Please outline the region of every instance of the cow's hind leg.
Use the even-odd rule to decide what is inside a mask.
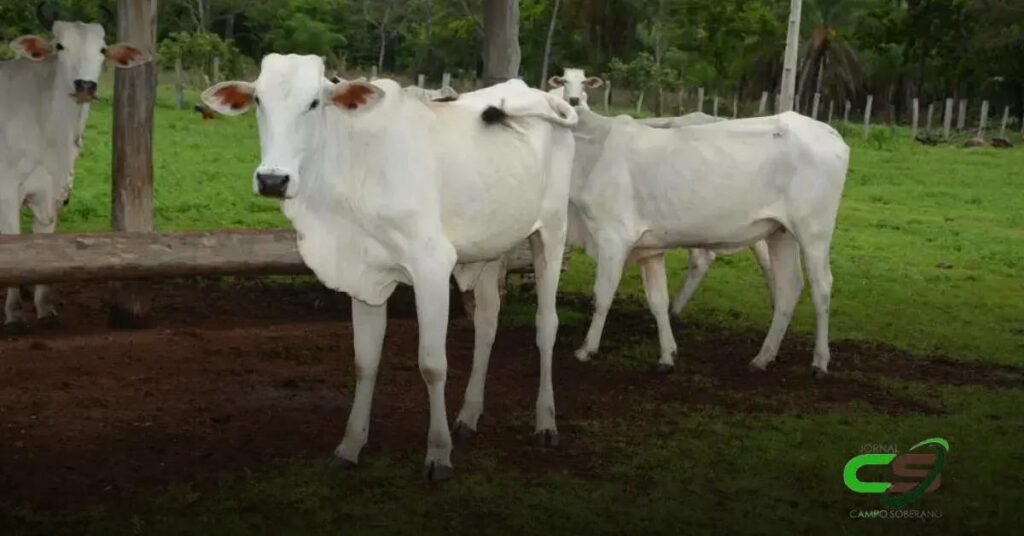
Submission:
[[[659,373],[670,373],[674,369],[677,346],[673,335],[669,317],[669,301],[664,254],[645,258],[640,261],[643,282],[646,296],[649,307],[656,320],[659,334],[660,356],[657,368]]]
[[[331,467],[354,467],[358,462],[360,452],[367,442],[371,408],[376,378],[381,357],[382,347],[387,321],[387,305],[372,306],[352,298],[352,321],[355,357],[356,388],[344,438],[335,450],[335,457],[331,463]]]
[[[694,248],[689,250],[688,268],[685,281],[682,289],[672,303],[672,314],[679,315],[696,291],[717,256],[712,250]]]
[[[760,240],[752,245],[750,248],[761,270],[767,284],[770,295],[771,303],[774,304],[774,273],[771,264],[770,253],[768,245],[765,240]]]
[[[58,316],[53,301],[53,286],[40,284],[35,286],[34,291],[34,302],[38,324],[45,326],[52,326],[58,324]],[[49,220],[41,219],[37,215],[33,220],[33,233],[38,234],[51,234],[55,232],[57,225],[57,221],[56,217]]]
[[[21,233],[20,218],[21,214],[20,207],[20,201],[16,193],[0,192],[0,234],[9,235],[16,235]],[[27,329],[20,289],[16,287],[7,288],[4,311],[4,330],[10,332],[22,332]]]
[[[772,322],[759,354],[750,363],[751,368],[763,370],[774,360],[778,353],[780,344],[792,319],[793,313],[803,287],[803,277],[800,266],[800,248],[792,234],[786,231],[779,231],[767,238],[774,278],[774,313]]]
[[[619,284],[624,266],[630,247],[613,240],[606,240],[599,242],[597,254],[597,273],[594,286],[594,311],[589,329],[582,347],[576,351],[576,358],[581,361],[589,361],[592,355],[598,351],[607,315]]]
[[[486,375],[493,344],[495,338],[500,307],[500,282],[506,277],[502,262],[491,262],[484,267],[473,289],[474,305],[473,316],[475,337],[472,369],[465,393],[464,402],[451,433],[456,439],[471,439],[476,433],[478,420],[483,411]]]
[[[805,241],[802,246],[807,274],[810,285],[810,290],[816,314],[816,339],[812,369],[815,377],[820,378],[827,374],[830,359],[829,338],[829,314],[832,283],[833,280],[830,265],[829,239],[819,239],[811,241]]]
[[[539,444],[546,446],[557,446],[559,442],[557,429],[553,389],[552,368],[553,353],[559,321],[557,316],[556,303],[557,290],[565,245],[565,221],[563,217],[544,226],[530,237],[530,243],[533,255],[538,306],[536,316],[536,341],[540,357],[540,381],[536,405],[535,436]]]

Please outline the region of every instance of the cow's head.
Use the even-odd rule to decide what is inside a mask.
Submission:
[[[87,103],[95,99],[99,76],[105,59],[120,68],[129,68],[148,61],[152,58],[148,53],[128,44],[105,45],[104,28],[98,24],[58,21],[53,24],[53,40],[34,35],[27,35],[16,38],[10,44],[15,54],[36,61],[52,60],[58,62],[58,80],[66,83],[69,96],[79,103]]]
[[[205,90],[201,97],[208,106],[224,115],[238,115],[255,107],[261,148],[261,161],[253,176],[254,190],[261,195],[282,198],[293,198],[298,192],[300,180],[311,165],[324,165],[316,159],[321,153],[325,120],[325,108],[330,105],[326,91],[331,84],[325,77],[323,58],[311,55],[287,55],[269,54],[262,59],[260,75],[253,83],[237,81],[219,83]]]
[[[582,69],[566,68],[561,76],[554,76],[550,78],[548,82],[551,87],[563,87],[563,97],[573,106],[578,106],[582,103],[586,104],[586,97],[585,88],[597,88],[603,86],[603,79],[596,77],[587,77]]]

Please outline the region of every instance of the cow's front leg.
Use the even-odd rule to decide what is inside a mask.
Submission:
[[[7,235],[15,235],[20,234],[20,203],[16,192],[0,192],[0,234]],[[4,331],[17,332],[24,331],[26,327],[26,320],[23,310],[20,289],[16,287],[7,288],[4,311]]]
[[[34,301],[37,318],[37,322],[41,325],[46,326],[53,326],[58,324],[58,319],[55,307],[53,301],[53,288],[49,285],[36,285],[34,291]],[[50,218],[45,217],[41,218],[37,215],[33,220],[33,233],[38,234],[51,234],[55,232],[57,225],[57,219],[55,216]]]
[[[446,261],[427,262],[429,252],[423,254],[413,273],[413,281],[419,331],[419,350],[418,361],[421,374],[428,390],[430,419],[425,467],[425,474],[430,481],[437,481],[449,479],[453,470],[451,462],[452,442],[447,420],[444,394],[447,371],[447,362],[445,345],[449,312],[449,279],[455,264],[455,253],[452,247]]]
[[[387,305],[373,306],[352,298],[352,317],[355,358],[356,387],[352,405],[343,440],[335,450],[335,459],[331,462],[332,467],[353,467],[358,463],[359,455],[367,441],[371,407],[377,373],[381,357],[383,340],[387,321]]]

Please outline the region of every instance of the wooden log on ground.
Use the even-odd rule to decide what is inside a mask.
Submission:
[[[161,233],[120,233],[1,235],[0,240],[0,288],[43,283],[102,281],[120,281],[197,276],[225,276],[294,275],[311,274],[298,253],[295,232],[291,230],[224,230],[218,231]],[[526,242],[509,253],[508,271],[515,273],[532,272],[532,255]]]

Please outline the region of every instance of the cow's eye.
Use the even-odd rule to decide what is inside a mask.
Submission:
[[[64,46],[62,44],[58,43],[56,44],[56,48],[59,52],[60,51],[64,50]]]
[[[104,47],[100,49],[101,54],[106,55],[107,51],[107,49],[108,48]]]
[[[314,99],[311,103],[308,109],[309,111],[314,110],[318,107],[320,103],[319,99]]]

